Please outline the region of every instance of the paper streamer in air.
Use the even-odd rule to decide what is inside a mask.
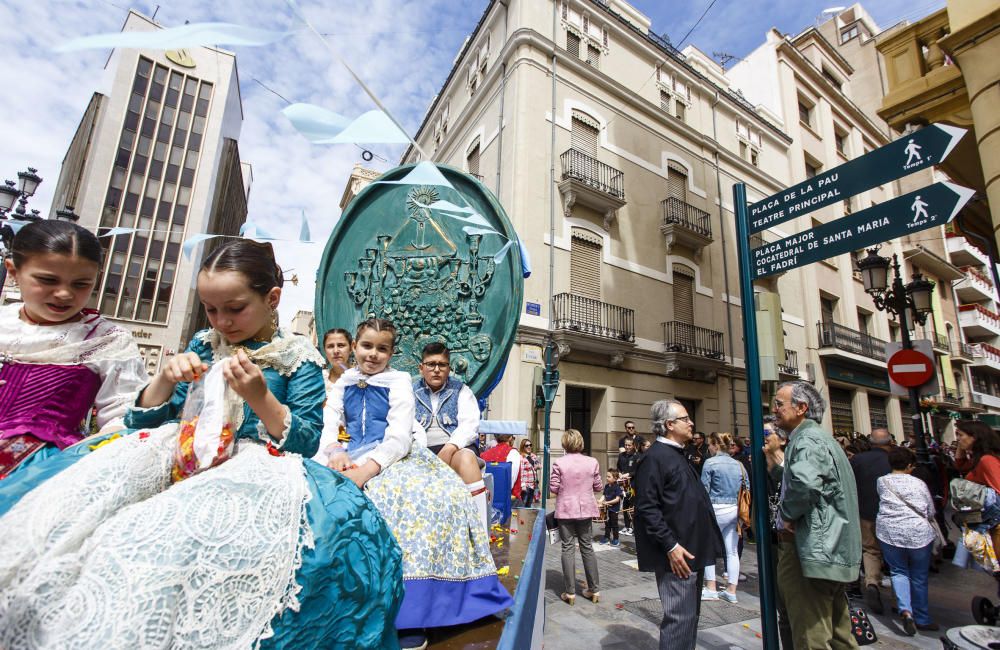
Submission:
[[[530,257],[522,239],[518,238],[518,243],[520,256],[522,265],[523,277],[526,278],[530,277],[532,271],[531,266]]]
[[[130,234],[135,232],[138,230],[135,228],[123,227],[114,227],[109,229],[105,232],[99,235],[99,237],[117,236],[118,235]]]
[[[312,241],[311,236],[309,225],[305,213],[302,209],[301,218],[301,223],[299,241],[308,243]]]
[[[504,258],[508,252],[515,242],[514,240],[510,240],[494,255],[493,259],[495,263],[500,263]]]
[[[447,179],[443,176],[438,168],[431,162],[425,161],[419,163],[414,167],[400,180],[380,180],[375,182],[379,183],[403,185],[430,185],[441,186],[455,189]]]
[[[119,32],[98,34],[72,39],[53,48],[57,52],[66,52],[89,49],[125,48],[163,50],[215,45],[256,46],[266,45],[277,41],[292,33],[269,30],[228,23],[213,22],[211,23],[194,23],[172,28],[135,32]]]
[[[282,112],[298,132],[315,144],[393,144],[408,143],[409,139],[382,110],[369,111],[354,119],[349,118],[319,106],[303,103],[296,103],[284,108]]]
[[[201,243],[207,240],[219,236],[205,233],[200,233],[192,236],[183,242],[182,249],[185,257],[190,258],[196,246]]]

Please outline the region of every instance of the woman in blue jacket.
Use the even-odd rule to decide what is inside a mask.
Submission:
[[[702,592],[702,600],[716,600],[723,599],[731,603],[737,603],[736,591],[739,577],[739,568],[740,564],[738,552],[739,529],[738,514],[738,498],[740,487],[749,484],[746,472],[740,462],[731,457],[728,451],[733,443],[732,436],[728,433],[717,433],[711,433],[708,439],[709,457],[704,463],[701,476],[701,481],[709,495],[718,525],[722,533],[726,551],[726,567],[728,582],[727,588],[717,591],[717,587],[714,564],[705,568],[705,586]]]

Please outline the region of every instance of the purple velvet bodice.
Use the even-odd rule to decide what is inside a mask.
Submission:
[[[0,439],[27,434],[52,444],[62,449],[82,439],[81,426],[101,386],[100,376],[83,365],[24,364],[14,362],[0,365]]]

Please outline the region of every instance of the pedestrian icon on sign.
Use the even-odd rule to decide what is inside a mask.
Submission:
[[[928,204],[921,199],[920,195],[917,195],[910,209],[914,212],[913,224],[917,222],[922,218],[926,218],[929,216],[926,209]]]
[[[904,150],[908,157],[906,164],[907,167],[915,162],[920,162],[922,158],[920,151],[922,147],[916,144],[912,138],[911,138]]]

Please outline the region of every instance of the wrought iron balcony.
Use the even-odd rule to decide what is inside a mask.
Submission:
[[[948,406],[957,407],[961,406],[963,399],[962,395],[950,392],[941,392],[934,397],[934,401],[940,404]]]
[[[675,197],[670,197],[661,201],[662,211],[662,220],[661,231],[664,235],[668,254],[672,251],[674,244],[680,244],[692,248],[697,255],[703,248],[712,242],[712,234],[711,221],[709,213],[699,209]]]
[[[634,310],[593,299],[568,293],[562,293],[554,296],[555,329],[576,332],[602,338],[630,343],[635,342],[634,325]]]
[[[970,344],[958,341],[952,341],[950,355],[952,364],[972,363],[975,354],[975,348]]]
[[[832,347],[847,352],[867,357],[876,361],[885,362],[885,348],[886,342],[863,332],[851,329],[836,323],[819,321],[817,325],[819,343],[820,347]]]
[[[720,360],[724,358],[723,345],[723,334],[720,332],[678,321],[663,322],[665,352],[678,352],[691,355]]]
[[[623,172],[608,165],[579,150],[570,149],[561,154],[562,174],[558,187],[562,197],[564,216],[571,216],[573,206],[578,203],[603,214],[605,228],[610,229],[612,222],[616,219],[618,209],[625,205],[624,180]]]
[[[623,172],[608,165],[576,149],[570,149],[561,154],[562,180],[576,180],[599,191],[624,201],[624,187]]]
[[[795,376],[799,376],[799,368],[796,351],[785,349],[785,362],[778,365],[778,370],[780,374]]]

